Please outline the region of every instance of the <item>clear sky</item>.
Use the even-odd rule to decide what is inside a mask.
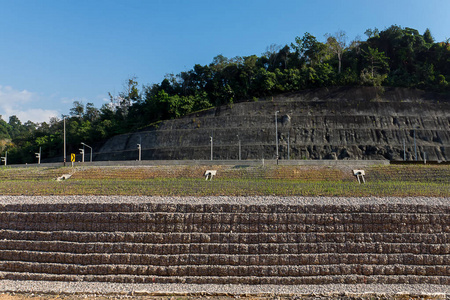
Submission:
[[[69,113],[73,101],[92,102],[98,108],[108,101],[108,91],[116,95],[122,90],[126,79],[135,76],[141,86],[160,83],[166,73],[176,74],[190,69],[196,64],[209,64],[216,55],[221,54],[229,58],[237,56],[261,55],[270,44],[289,45],[296,37],[308,32],[324,42],[324,34],[345,30],[350,41],[358,36],[366,40],[365,29],[377,27],[380,31],[392,25],[415,28],[422,34],[428,27],[437,42],[450,38],[450,0],[379,0],[375,1],[357,0],[220,0],[165,1],[161,0],[0,0],[0,114],[6,122],[11,115],[17,115],[21,121],[48,122],[50,117]]]

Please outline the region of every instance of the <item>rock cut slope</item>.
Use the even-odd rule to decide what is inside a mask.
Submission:
[[[433,95],[422,91],[397,88],[385,88],[365,87],[351,88],[341,87],[288,94],[216,108],[192,114],[179,119],[165,121],[137,132],[116,136],[107,141],[97,152],[95,160],[135,160],[138,156],[137,144],[142,144],[142,159],[210,159],[211,151],[211,136],[213,141],[213,159],[239,159],[239,142],[241,143],[241,159],[276,159],[276,137],[278,137],[280,159],[366,159],[415,160],[416,154],[418,160],[422,160],[425,152],[426,160],[446,161],[450,160],[450,102],[448,97]]]

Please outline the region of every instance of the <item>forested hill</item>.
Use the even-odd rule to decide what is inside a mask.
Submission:
[[[66,119],[67,127],[68,151],[78,152],[81,142],[93,145],[114,135],[135,130],[161,120],[177,118],[192,112],[220,105],[229,105],[243,101],[258,101],[259,98],[277,95],[282,93],[334,86],[386,86],[415,88],[442,93],[450,93],[450,39],[443,41],[434,41],[431,33],[428,29],[422,34],[415,29],[392,26],[384,30],[372,29],[365,30],[366,40],[356,39],[351,42],[343,31],[328,34],[322,39],[306,33],[302,36],[295,37],[291,44],[282,46],[272,45],[261,55],[227,58],[221,55],[216,56],[209,65],[196,65],[190,70],[175,75],[170,74],[159,84],[139,86],[136,78],[130,78],[122,92],[117,95],[110,95],[111,103],[96,109],[92,103],[84,104],[76,100]],[[23,124],[13,115],[8,122],[0,120],[0,133],[3,149],[8,151],[8,163],[36,162],[35,153],[42,149],[42,158],[62,156],[63,120],[53,119],[48,123],[36,124],[29,122]]]

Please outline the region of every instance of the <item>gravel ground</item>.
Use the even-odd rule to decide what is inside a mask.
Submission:
[[[181,284],[129,284],[86,282],[54,282],[20,281],[2,280],[0,283],[0,292],[6,292],[25,293],[48,294],[96,294],[103,295],[108,294],[141,296],[146,295],[190,295],[194,294],[201,295],[281,295],[335,295],[339,294],[360,295],[366,294],[395,295],[401,294],[412,295],[445,295],[450,296],[450,286],[432,285],[387,285],[375,284],[340,285],[336,284],[324,285],[302,285],[290,286],[268,285],[203,285]]]
[[[310,295],[326,296],[343,294],[358,295],[374,294],[379,295],[425,295],[439,297],[450,297],[450,286],[436,285],[383,285],[379,284],[355,285],[315,285],[301,286],[257,285],[253,286],[247,285],[203,285],[181,284],[126,284],[91,282],[68,282],[22,281],[0,280],[0,292],[15,293],[72,294],[84,294],[103,295],[107,294],[126,295],[199,295]],[[303,205],[316,204],[324,205],[331,204],[335,205],[400,204],[450,206],[450,198],[442,198],[412,197],[407,198],[385,197],[351,198],[329,197],[217,197],[166,197],[104,196],[44,196],[40,197],[24,196],[0,196],[0,205],[23,203],[37,204],[42,203],[169,203],[217,204],[221,203],[236,204],[258,204],[262,205],[275,204]]]

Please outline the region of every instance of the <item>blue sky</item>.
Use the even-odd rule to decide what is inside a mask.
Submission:
[[[117,94],[122,91],[127,78],[135,76],[141,86],[160,82],[168,72],[176,74],[190,69],[196,64],[209,64],[216,55],[221,54],[229,58],[237,56],[261,55],[270,44],[289,45],[296,37],[308,32],[324,42],[324,34],[344,30],[352,41],[357,35],[366,40],[365,29],[376,27],[381,30],[393,25],[416,28],[421,34],[429,27],[436,41],[443,41],[450,37],[450,0],[383,0],[373,1],[357,0],[273,1],[233,0],[223,1],[203,0],[199,1],[115,0],[0,0],[0,114],[6,122],[11,115],[17,115],[21,121],[46,122],[53,116],[60,118],[62,114],[68,114],[74,100],[93,103],[98,108],[108,101],[108,93]]]

